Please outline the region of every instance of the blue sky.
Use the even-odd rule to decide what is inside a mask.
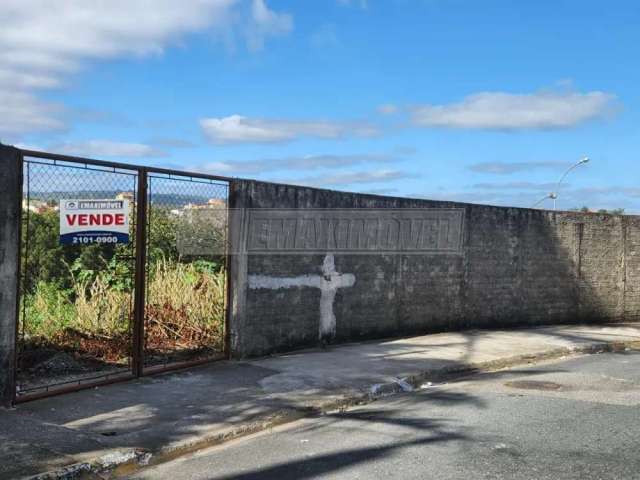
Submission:
[[[587,154],[592,161],[570,173],[559,195],[558,207],[624,208],[629,212],[640,212],[640,188],[636,166],[640,131],[640,62],[636,59],[640,36],[640,4],[634,1],[504,0],[297,0],[140,0],[96,2],[58,0],[55,14],[43,0],[3,0],[0,13],[7,26],[0,33],[0,137],[3,142],[71,154],[355,191],[529,207],[550,192],[564,169]]]

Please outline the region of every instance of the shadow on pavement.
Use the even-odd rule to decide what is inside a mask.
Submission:
[[[367,394],[373,384],[391,376],[431,369],[462,369],[472,358],[482,332],[456,332],[456,341],[445,341],[428,348],[410,338],[406,343],[388,342],[341,347],[322,352],[312,352],[243,363],[222,362],[181,372],[151,377],[22,404],[12,411],[0,411],[0,478],[34,474],[51,468],[76,462],[78,457],[95,457],[115,448],[144,448],[152,451],[206,436],[214,438],[245,425],[263,425],[273,419],[314,414],[329,403]],[[461,434],[441,431],[441,424],[416,422],[379,415],[372,419],[370,415],[360,421],[399,422],[429,433],[429,437],[420,441],[438,442],[461,438]],[[486,407],[473,395],[433,390],[427,396],[429,401],[439,405],[471,404],[479,408]],[[346,466],[350,458],[356,461],[384,456],[391,452],[387,447],[343,453],[330,460]],[[535,376],[538,370],[526,369],[479,374],[473,380],[480,381],[515,375]],[[581,341],[590,336],[568,329],[569,333],[532,330],[529,335],[551,338],[577,337]],[[459,360],[437,358],[446,347],[464,351]],[[527,352],[516,350],[509,355],[520,355]],[[421,356],[424,349],[432,354],[427,357]],[[358,413],[349,418],[358,420]],[[593,341],[600,340],[594,332]]]

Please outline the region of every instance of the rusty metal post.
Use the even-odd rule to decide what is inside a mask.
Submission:
[[[232,258],[235,253],[233,249],[231,230],[234,212],[235,200],[235,182],[231,181],[228,186],[227,195],[227,202],[226,206],[227,210],[226,221],[225,244],[225,308],[224,331],[224,342],[223,346],[224,352],[226,358],[231,358],[232,341],[231,340],[231,327],[232,317],[231,313],[232,291],[233,286]]]
[[[144,360],[144,328],[146,297],[146,273],[147,261],[146,257],[147,227],[147,189],[148,185],[147,170],[144,168],[139,168],[136,204],[136,216],[135,249],[136,253],[135,266],[135,286],[134,309],[133,340],[133,347],[132,351],[133,359],[133,374],[138,377],[143,374]]]

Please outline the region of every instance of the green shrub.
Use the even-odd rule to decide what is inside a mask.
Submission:
[[[25,301],[25,307],[23,323],[24,333],[29,337],[40,337],[48,339],[53,338],[58,333],[72,327],[76,318],[76,310],[75,306],[71,300],[68,291],[62,290],[54,283],[38,282],[34,293],[26,296]]]
[[[185,264],[162,259],[153,266],[149,276],[147,300],[147,333],[153,342],[176,342],[184,347],[221,344],[224,330],[225,298],[225,272],[212,262]],[[99,337],[109,339],[121,338],[129,332],[131,317],[132,292],[112,287],[106,274],[100,274],[92,282],[76,280],[71,290],[62,290],[54,283],[39,282],[33,293],[26,296],[23,323],[25,332],[29,337],[56,343],[70,331],[79,333],[87,337]]]

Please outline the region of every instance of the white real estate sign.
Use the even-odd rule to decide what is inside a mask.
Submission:
[[[129,242],[129,200],[109,199],[104,200],[94,199],[73,199],[60,201],[60,244],[125,244]]]

